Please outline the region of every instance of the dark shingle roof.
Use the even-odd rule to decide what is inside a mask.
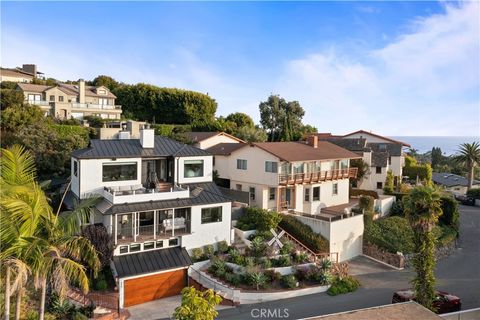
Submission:
[[[186,134],[189,139],[193,142],[197,142],[202,141],[211,137],[217,136],[221,132],[187,132]]]
[[[390,156],[401,156],[402,154],[402,145],[393,143],[367,143],[367,147],[371,149],[373,153],[374,152],[388,152]]]
[[[176,268],[186,267],[192,264],[192,262],[185,248],[177,247],[156,250],[124,255],[116,256],[113,257],[114,266],[119,278],[156,272]]]
[[[103,214],[112,214],[147,211],[154,210],[176,208],[189,207],[197,205],[202,205],[220,203],[230,202],[234,200],[220,191],[218,187],[212,182],[205,183],[187,184],[181,186],[189,186],[191,194],[189,198],[155,201],[132,203],[117,204],[115,205],[104,199],[94,207]]]
[[[372,162],[371,166],[374,167],[386,167],[388,162],[389,155],[388,152],[372,152]]]
[[[351,151],[366,151],[366,139],[362,138],[348,138],[344,139],[340,138],[323,138],[320,140],[324,140],[335,144],[336,145]]]
[[[210,155],[208,152],[198,148],[184,144],[162,136],[155,136],[154,148],[150,148],[144,149],[141,145],[139,139],[94,140],[91,140],[91,143],[89,147],[72,152],[73,158],[84,159],[109,158],[116,157],[121,158],[144,157],[159,157],[176,156],[180,157],[189,156],[203,156]]]
[[[432,179],[436,184],[440,184],[446,186],[446,187],[459,186],[468,186],[468,181],[465,177],[450,173],[442,173],[434,172],[432,175]],[[480,181],[474,179],[473,184],[476,185],[480,184]]]
[[[232,152],[237,150],[247,145],[248,144],[240,143],[220,143],[218,144],[213,146],[205,150],[207,151],[214,155],[230,155]]]

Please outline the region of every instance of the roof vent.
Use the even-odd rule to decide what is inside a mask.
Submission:
[[[197,197],[203,190],[203,188],[199,187],[195,187],[191,192],[191,196],[193,197]]]

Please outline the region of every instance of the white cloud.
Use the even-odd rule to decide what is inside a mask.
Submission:
[[[298,99],[306,110],[306,122],[317,126],[320,131],[330,131],[339,133],[360,128],[391,135],[480,135],[480,73],[479,3],[465,3],[458,6],[449,5],[445,6],[445,13],[415,20],[410,27],[409,33],[402,35],[382,49],[369,52],[366,56],[356,57],[350,53],[348,57],[332,50],[307,56],[287,63],[284,74],[277,83],[277,91],[291,99]]]

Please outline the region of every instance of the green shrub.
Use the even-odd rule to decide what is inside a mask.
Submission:
[[[287,254],[291,253],[294,249],[294,245],[291,240],[287,240],[283,242],[283,246],[280,250],[280,254]]]
[[[250,250],[253,256],[258,257],[264,256],[266,254],[267,246],[267,245],[263,239],[264,238],[259,237],[255,237],[251,242]]]
[[[252,257],[245,257],[244,260],[244,266],[248,268],[252,268],[255,267],[256,263],[255,264],[255,259]]]
[[[403,202],[400,200],[396,200],[393,205],[391,209],[390,214],[392,216],[399,216],[404,217],[404,213]]]
[[[72,317],[72,320],[88,320],[88,317],[85,315],[79,312],[75,312]]]
[[[363,210],[365,214],[366,213],[369,212],[373,212],[374,208],[374,198],[371,196],[365,195],[363,195],[359,197],[359,208]]]
[[[439,226],[440,232],[437,236],[437,241],[436,245],[437,247],[441,247],[446,245],[450,243],[456,239],[458,235],[457,231],[453,228],[448,226]]]
[[[288,255],[284,255],[286,256],[282,256],[276,259],[275,258],[271,259],[272,266],[275,267],[283,267],[290,266],[292,265],[290,256]]]
[[[317,279],[318,283],[322,285],[326,285],[331,284],[334,278],[333,277],[330,272],[321,272],[320,274],[319,272]]]
[[[57,132],[58,136],[61,138],[66,138],[72,136],[79,136],[86,140],[88,142],[89,137],[89,133],[90,131],[88,127],[84,127],[76,125],[54,124],[50,124],[52,125],[49,125],[53,130]]]
[[[225,281],[226,281],[232,285],[232,286],[237,287],[242,283],[242,276],[238,274],[232,273],[227,273],[225,276]]]
[[[327,294],[334,296],[339,294],[343,294],[356,291],[360,285],[359,281],[351,276],[349,276],[342,278],[336,277],[333,281],[331,287],[327,290]]]
[[[280,281],[282,286],[286,288],[296,288],[298,285],[298,281],[294,275],[292,274],[288,275],[286,275],[282,277]]]
[[[24,319],[29,320],[35,320],[39,319],[39,315],[37,311],[31,310],[30,309],[27,313],[26,318]]]
[[[392,194],[394,191],[394,176],[392,171],[388,169],[386,178],[385,183],[383,190],[385,194]]]
[[[474,188],[467,191],[467,196],[468,196],[472,197],[476,199],[480,199],[480,188]]]
[[[265,257],[260,260],[260,264],[264,269],[268,269],[272,267],[272,263],[269,259]]]
[[[307,262],[309,258],[308,259],[308,254],[305,252],[296,252],[294,256],[294,259],[297,264],[299,264]]]
[[[365,226],[364,236],[364,240],[376,245],[381,248],[393,253],[399,252],[406,253],[411,253],[413,250],[413,232],[406,218],[396,216],[392,217],[388,217],[377,220],[370,224]]]
[[[350,189],[350,196],[353,197],[358,197],[363,195],[372,197],[375,199],[379,199],[378,194],[377,192],[373,190],[355,189]]]
[[[107,281],[103,279],[102,279],[98,281],[97,281],[95,285],[96,290],[101,291],[105,291],[108,287]]]
[[[278,272],[273,271],[275,270],[267,270],[266,269],[265,274],[271,282],[278,281],[282,278],[282,275]]]
[[[230,262],[231,262],[238,265],[245,265],[245,256],[241,255],[239,251],[237,249],[233,248],[229,250],[229,256],[230,254],[229,261]]]
[[[304,244],[307,247],[311,250],[316,253],[320,253],[329,252],[329,242],[324,238],[320,235],[312,231],[312,230],[308,225],[304,224],[298,220],[294,217],[290,216],[284,216],[280,223],[280,227]]]
[[[218,241],[217,248],[218,246],[218,251],[221,253],[226,253],[228,251],[229,247],[228,243],[224,240],[219,242]]]
[[[214,254],[214,246],[212,245],[205,245],[203,248],[204,255],[208,257],[209,258],[211,258]]]
[[[192,257],[194,261],[199,261],[203,260],[204,256],[204,254],[202,248],[195,248],[193,249],[192,250]]]
[[[327,271],[331,270],[332,266],[332,262],[330,260],[326,259],[322,259],[320,263],[320,267],[323,271]]]
[[[458,233],[459,227],[459,221],[460,217],[459,214],[458,203],[453,197],[449,196],[441,196],[441,205],[443,213],[439,218],[439,222],[444,225],[448,226],[452,228]]]
[[[249,207],[246,211],[245,215],[239,219],[238,219],[236,227],[240,229],[245,231],[249,230],[268,231],[271,229],[276,229],[279,223],[282,219],[282,216],[277,212],[273,211],[269,211],[264,209]]]

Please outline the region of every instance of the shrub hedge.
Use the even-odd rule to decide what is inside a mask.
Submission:
[[[480,188],[473,188],[475,189],[471,189],[467,191],[467,196],[468,196],[472,197],[476,199],[480,199]]]
[[[351,276],[349,276],[342,278],[336,277],[331,286],[327,291],[327,294],[334,296],[339,294],[343,294],[356,291],[360,285],[359,281]]]
[[[282,216],[277,212],[273,211],[269,211],[264,209],[249,207],[246,211],[246,215],[238,219],[236,227],[244,231],[256,229],[260,232],[268,231],[271,229],[276,229],[279,223],[282,219]]]
[[[298,220],[294,217],[290,216],[284,216],[280,222],[280,227],[297,239],[301,242],[311,250],[316,253],[320,253],[329,252],[329,241],[324,238],[320,235],[312,231],[312,230],[309,226],[304,224]]]
[[[441,196],[441,203],[443,214],[439,218],[439,223],[452,228],[458,233],[459,227],[459,218],[460,220],[459,213],[458,202],[451,196]]]
[[[362,195],[370,196],[374,198],[374,199],[378,199],[379,197],[377,192],[373,190],[355,189],[351,188],[353,189],[350,189],[350,196],[353,197],[358,197]]]
[[[399,252],[406,253],[410,253],[414,250],[413,239],[413,232],[406,218],[396,216],[379,219],[370,224],[365,226],[364,239],[366,241],[376,245],[381,248],[393,253]]]

